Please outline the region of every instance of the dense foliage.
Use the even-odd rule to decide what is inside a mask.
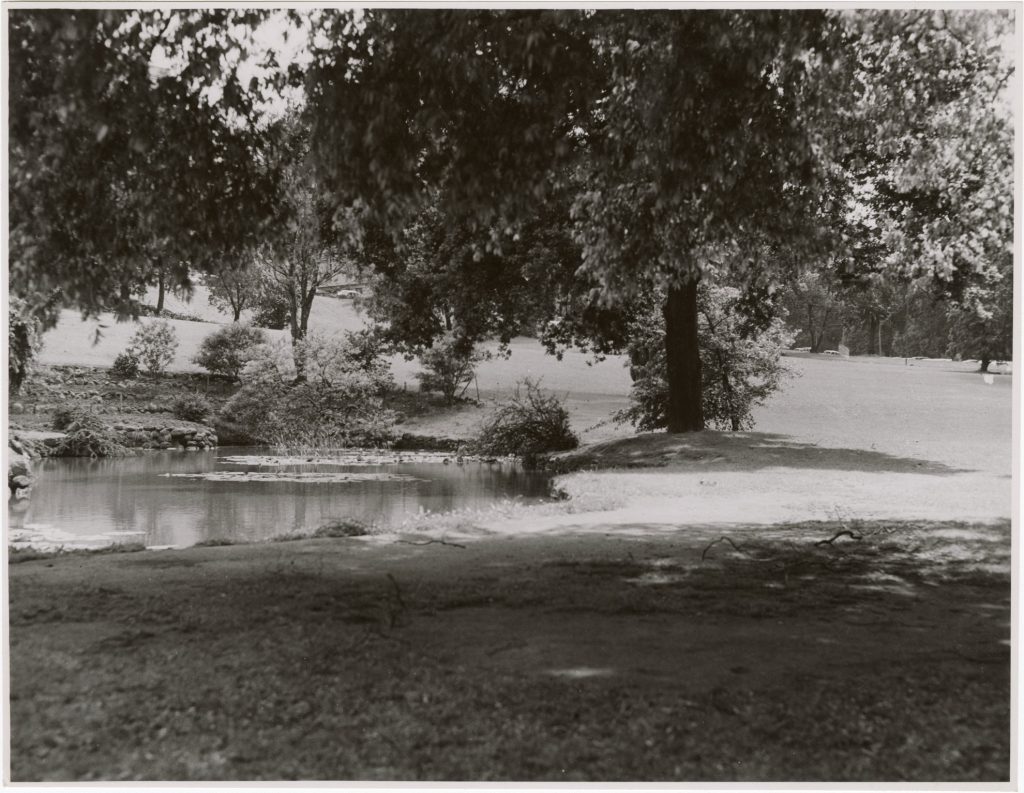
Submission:
[[[580,263],[580,249],[573,243],[568,203],[563,199],[538,203],[533,216],[513,235],[502,238],[500,251],[487,247],[493,230],[475,227],[472,216],[446,214],[442,197],[425,206],[395,239],[378,225],[365,230],[360,260],[371,274],[371,296],[364,303],[371,318],[379,322],[389,343],[406,353],[419,354],[443,335],[453,336],[459,346],[468,348],[492,337],[504,346],[516,335],[533,332],[539,324],[561,308],[555,301],[562,287],[576,288],[574,274]]]
[[[10,289],[20,296],[61,288],[66,301],[90,313],[105,309],[135,315],[139,288],[160,278],[175,286],[189,284],[189,269],[214,270],[257,236],[272,214],[276,191],[274,174],[262,166],[259,153],[271,145],[265,125],[252,123],[266,80],[254,79],[243,85],[239,74],[252,28],[263,16],[258,12],[235,10],[12,9],[8,15],[9,109]]]
[[[172,404],[172,412],[175,417],[183,420],[195,422],[205,422],[213,415],[213,408],[207,399],[201,394],[195,393],[178,396]]]
[[[266,334],[261,330],[246,323],[235,322],[218,329],[204,338],[192,361],[214,374],[220,374],[237,381],[241,372],[251,355],[253,348],[266,342]]]
[[[138,357],[130,351],[123,351],[116,356],[111,368],[111,373],[115,376],[124,379],[131,379],[138,376],[140,369],[140,363]]]
[[[292,346],[283,341],[255,347],[252,358],[241,373],[242,387],[223,408],[223,417],[260,440],[280,446],[309,449],[381,444],[390,438],[393,416],[385,409],[383,397],[393,383],[388,364],[378,356],[367,357],[365,337],[349,334],[341,338],[327,338],[313,333]],[[303,360],[303,377],[299,378],[295,358]]]
[[[130,452],[123,444],[117,432],[106,425],[100,417],[90,410],[76,410],[72,414],[62,416],[60,420],[55,416],[55,424],[61,424],[66,436],[61,440],[56,452],[58,456],[95,457],[124,456]]]

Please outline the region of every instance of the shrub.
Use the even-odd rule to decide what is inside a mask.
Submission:
[[[173,359],[178,343],[174,329],[165,321],[158,321],[144,324],[132,338],[128,349],[129,353],[137,357],[150,375],[158,375],[162,373]]]
[[[276,445],[297,448],[331,448],[358,445],[378,445],[390,440],[394,416],[383,407],[383,395],[393,384],[387,361],[365,358],[355,333],[341,338],[325,338],[313,333],[292,348],[285,341],[257,346],[241,374],[242,387],[224,407],[220,418],[242,427],[254,437]],[[302,378],[294,362],[301,361]]]
[[[513,455],[519,457],[527,464],[534,464],[542,454],[576,448],[579,439],[571,429],[568,412],[563,403],[557,396],[543,392],[536,381],[526,379],[517,385],[513,397],[497,407],[485,421],[472,446],[474,453],[489,455]]]
[[[66,435],[57,448],[57,454],[61,456],[84,456],[95,457],[122,456],[128,453],[116,432],[105,425],[96,414],[86,410],[76,411],[70,422],[65,427]]]
[[[262,330],[243,323],[236,322],[218,329],[204,338],[197,353],[192,360],[212,373],[225,375],[236,381],[251,355],[253,348],[266,342],[266,335]]]
[[[204,422],[212,415],[213,410],[210,404],[203,395],[196,393],[179,396],[173,401],[172,412],[175,417],[187,421]]]
[[[752,409],[762,404],[782,386],[783,379],[792,374],[781,364],[781,354],[792,342],[792,336],[778,316],[762,324],[749,321],[741,311],[741,291],[732,287],[712,287],[701,285],[698,294],[699,325],[698,332],[702,371],[704,421],[712,427],[736,431],[753,427]],[[615,413],[615,420],[632,423],[643,432],[667,427],[668,388],[663,324],[657,299],[653,300],[648,312],[642,312],[630,327],[629,351],[634,382],[630,407]]]
[[[370,533],[366,524],[360,521],[352,519],[345,519],[320,526],[314,533],[312,537],[321,538],[331,538],[364,536]]]
[[[51,426],[55,431],[64,432],[71,424],[84,415],[88,415],[88,412],[79,407],[63,406],[56,409],[51,417]]]
[[[279,290],[274,289],[268,285],[264,285],[253,307],[253,324],[259,327],[278,330],[283,329],[289,324],[291,313],[288,297]]]
[[[138,377],[140,367],[138,358],[131,351],[124,351],[116,356],[111,369],[111,373],[117,377],[127,379]]]
[[[449,405],[463,396],[474,376],[476,366],[485,356],[476,350],[473,345],[449,332],[435,341],[432,347],[424,351],[419,357],[425,371],[415,374],[420,383],[421,391],[440,391]]]

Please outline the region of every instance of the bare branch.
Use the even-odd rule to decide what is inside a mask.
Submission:
[[[704,561],[709,550],[718,543],[727,542],[738,552],[742,552],[739,546],[732,540],[729,537],[723,536],[708,544],[703,551],[701,557],[701,561]]]

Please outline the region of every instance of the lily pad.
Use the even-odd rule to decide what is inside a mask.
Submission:
[[[385,472],[365,473],[339,472],[299,472],[277,471],[208,471],[197,473],[163,473],[163,477],[198,479],[217,482],[255,482],[259,483],[274,482],[327,483],[373,481],[424,481],[412,476]]]
[[[376,450],[353,450],[335,453],[328,456],[318,455],[231,455],[217,458],[218,462],[225,464],[267,467],[302,466],[307,465],[330,466],[342,466],[346,467],[388,465],[407,463],[456,463],[479,460],[476,458],[448,453],[426,452],[396,452]]]

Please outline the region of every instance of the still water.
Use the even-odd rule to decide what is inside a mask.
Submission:
[[[207,539],[258,540],[291,533],[308,533],[330,522],[353,518],[387,527],[397,525],[414,513],[485,507],[499,500],[517,498],[531,503],[547,499],[549,478],[541,473],[525,471],[508,463],[451,463],[411,461],[369,464],[364,460],[352,465],[336,460],[293,458],[284,463],[270,460],[266,449],[224,447],[206,452],[155,452],[131,457],[96,460],[72,458],[40,460],[36,466],[37,479],[27,500],[8,502],[9,541],[40,545],[93,546],[119,542],[142,542],[149,546],[187,546]]]

